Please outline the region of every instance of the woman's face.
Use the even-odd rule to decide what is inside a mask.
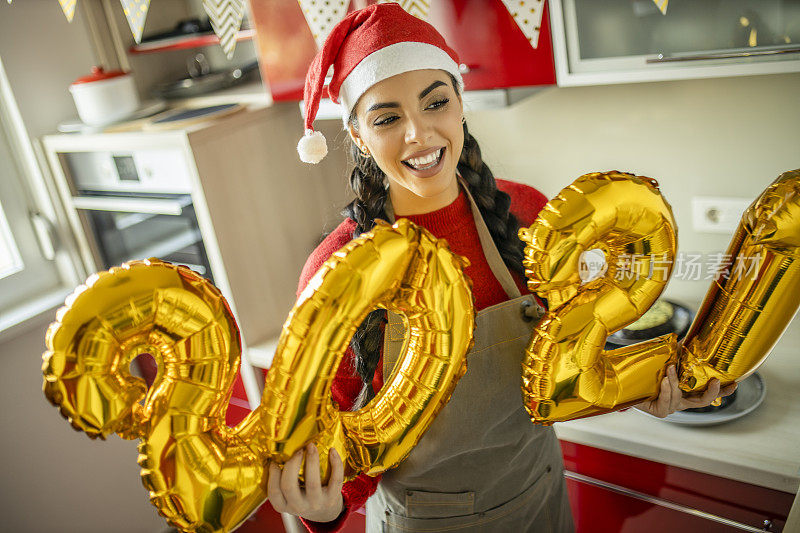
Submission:
[[[462,104],[453,87],[449,74],[442,70],[426,69],[407,72],[386,79],[374,85],[363,94],[355,106],[358,128],[349,127],[351,136],[362,151],[368,150],[388,178],[393,207],[398,214],[415,214],[427,212],[446,206],[459,195],[455,169],[463,147]]]

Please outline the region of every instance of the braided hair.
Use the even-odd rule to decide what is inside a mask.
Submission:
[[[517,236],[519,221],[510,211],[510,195],[498,189],[492,172],[482,159],[480,148],[464,122],[464,143],[457,167],[475,201],[505,264],[511,270],[524,275],[522,263],[524,244]],[[385,209],[388,192],[386,176],[372,158],[363,156],[355,143],[351,141],[351,156],[355,164],[350,177],[350,185],[356,197],[341,213],[357,222],[353,234],[353,239],[374,228],[376,218],[388,219]],[[387,322],[386,310],[378,309],[369,313],[357,330],[351,342],[355,357],[355,369],[364,384],[353,408],[358,409],[364,406],[374,395],[371,384],[379,360],[383,338],[381,326]],[[358,124],[354,107],[348,122],[357,130]],[[456,94],[460,98],[456,79],[450,74],[451,82]]]

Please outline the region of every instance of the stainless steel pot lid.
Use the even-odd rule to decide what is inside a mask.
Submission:
[[[178,80],[157,85],[152,91],[154,95],[168,99],[185,97],[204,94],[229,87],[241,82],[252,72],[258,70],[258,61],[253,61],[244,65],[225,70],[211,71],[204,54],[196,54],[188,63],[189,76]]]

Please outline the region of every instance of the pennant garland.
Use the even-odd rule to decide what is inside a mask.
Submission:
[[[503,0],[503,2],[510,13],[525,36],[531,44],[533,48],[537,49],[541,22],[544,10],[544,0]]]
[[[241,27],[245,9],[245,0],[203,0],[203,5],[206,12],[209,17],[213,30],[220,40],[220,44],[228,59],[232,59],[236,44],[236,36]]]
[[[669,0],[653,0],[656,5],[663,15],[666,15],[668,3]]]
[[[74,17],[76,5],[77,0],[59,0],[62,10],[68,21],[71,23]],[[11,3],[11,0],[8,1]]]
[[[314,0],[298,0],[304,16],[315,40],[318,48],[321,48],[332,28],[342,20],[346,14],[349,0],[330,0],[325,2]]]
[[[122,7],[135,41],[137,44],[141,42],[142,35],[149,6],[150,0],[121,0]],[[63,4],[66,0],[61,0]],[[72,0],[73,5],[76,0]]]
[[[423,20],[427,20],[430,8],[430,0],[379,0],[379,3],[383,3],[397,1],[405,11],[414,16]]]
[[[232,58],[236,44],[236,36],[241,27],[245,9],[245,0],[203,0],[203,6],[210,19],[212,27],[228,59]],[[321,47],[333,27],[345,17],[350,0],[297,0],[318,47]],[[539,33],[544,9],[544,0],[503,0],[504,4],[534,49],[538,46]],[[151,0],[120,0],[134,38],[136,43],[140,43],[149,6]],[[397,1],[403,9],[412,15],[423,20],[428,20],[432,0],[378,0],[379,3]],[[77,0],[59,0],[63,12],[69,22],[73,21]],[[652,0],[665,16],[669,0]],[[10,5],[13,0],[6,0]]]

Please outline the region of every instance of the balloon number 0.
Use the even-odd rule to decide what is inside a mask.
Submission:
[[[127,439],[141,439],[139,462],[152,502],[171,524],[185,531],[231,531],[266,500],[267,461],[283,462],[310,441],[320,450],[323,481],[329,477],[327,455],[334,447],[344,459],[347,479],[363,472],[374,475],[395,466],[406,457],[447,402],[459,378],[466,372],[466,355],[472,345],[475,320],[471,283],[462,270],[468,263],[425,230],[402,218],[393,227],[383,222],[333,255],[314,276],[287,317],[259,407],[234,429],[223,422],[241,355],[240,333],[225,299],[216,287],[186,267],[154,259],[133,261],[89,277],[66,301],[47,331],[43,366],[45,395],[75,427],[94,438],[116,433]],[[762,363],[800,303],[800,170],[782,174],[748,209],[728,251],[731,258],[752,253],[764,260],[754,278],[716,278],[681,346],[672,334],[614,351],[604,351],[605,337],[638,319],[660,295],[669,279],[676,250],[675,220],[654,179],[617,172],[584,174],[547,204],[531,227],[519,230],[526,247],[524,263],[530,289],[548,300],[550,310],[534,328],[522,367],[522,397],[533,422],[542,424],[605,413],[654,397],[668,364],[680,361],[682,390],[702,390],[713,376],[726,384],[744,377]],[[408,333],[401,359],[375,398],[358,412],[340,412],[330,398],[330,384],[356,327],[377,306],[403,315]],[[143,352],[152,355],[160,368],[150,391],[127,368]],[[591,250],[605,258],[601,276],[588,280],[581,277],[580,256]],[[641,259],[625,265],[623,256]]]

